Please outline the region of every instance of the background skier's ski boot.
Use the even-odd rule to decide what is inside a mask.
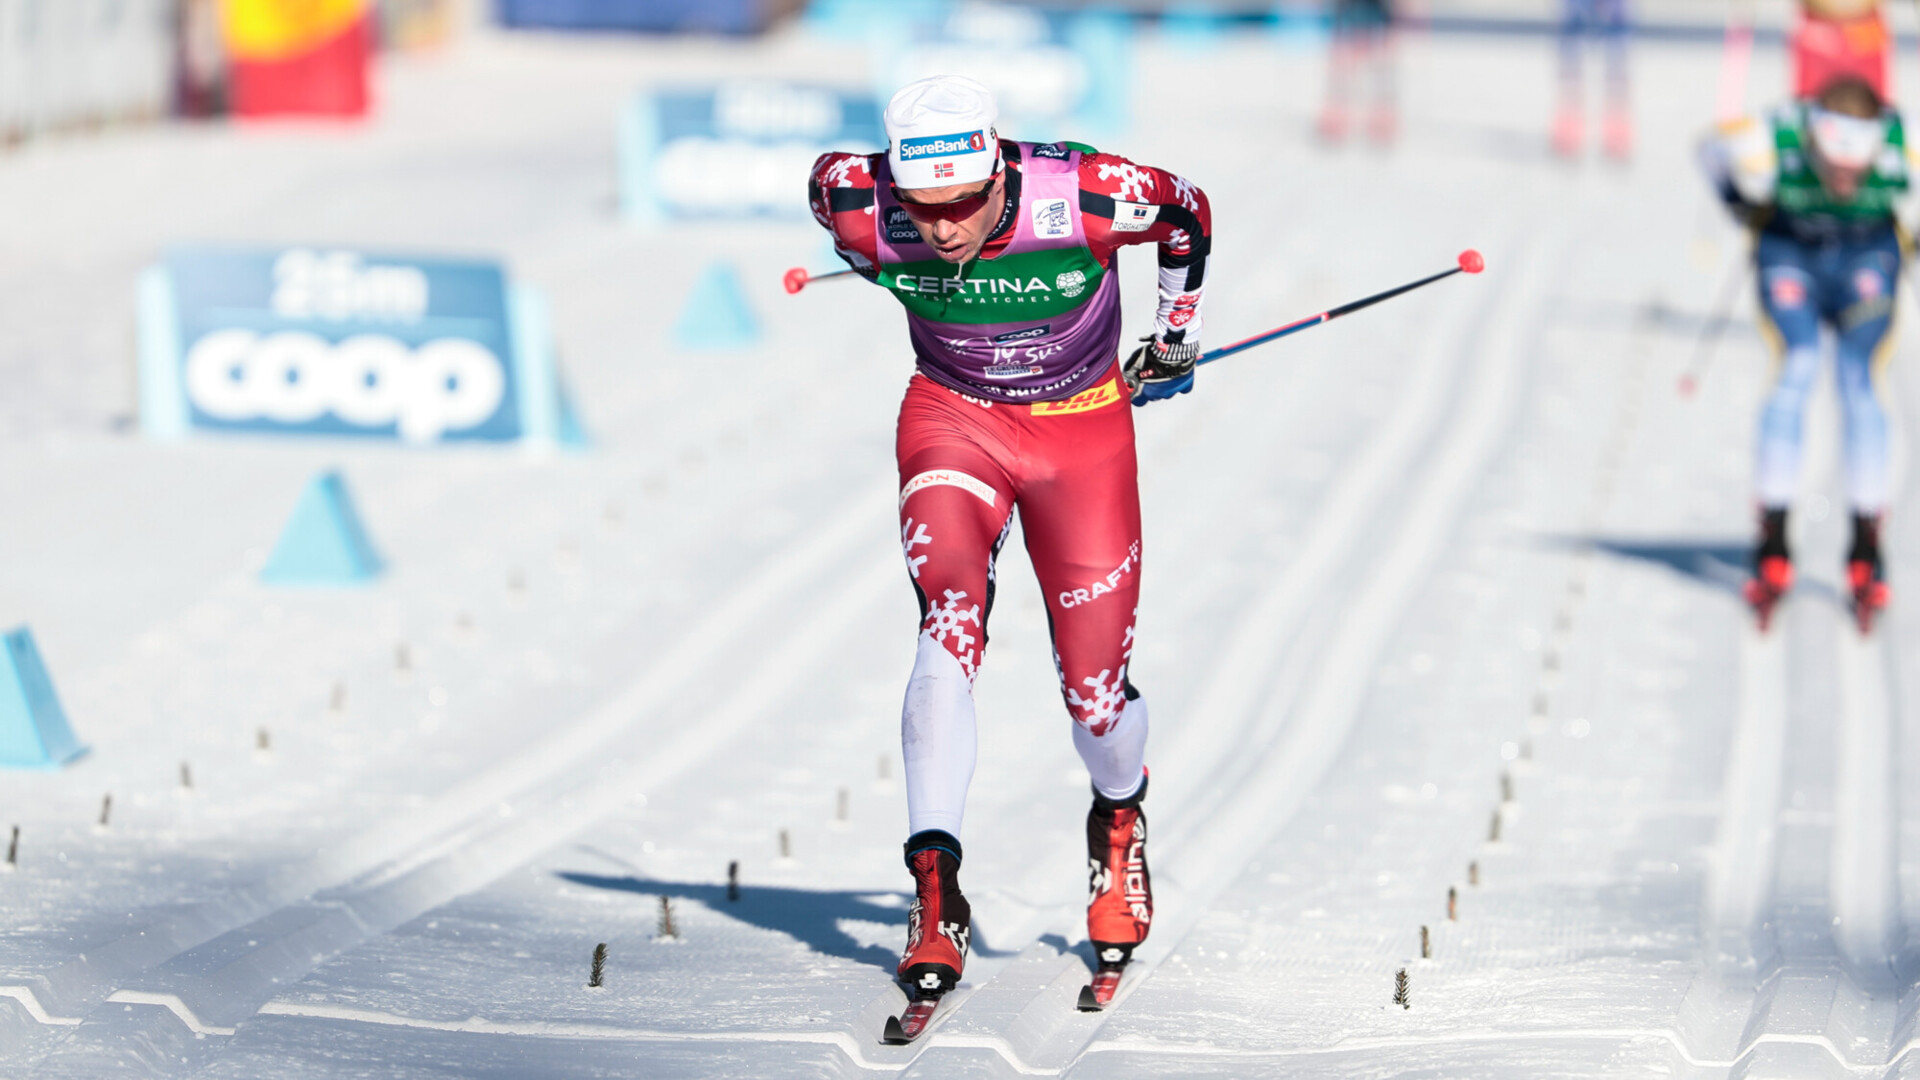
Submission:
[[[1563,159],[1577,159],[1581,156],[1584,139],[1584,114],[1578,98],[1562,100],[1556,113],[1551,130],[1551,146],[1554,153]]]
[[[1633,123],[1630,108],[1617,103],[1610,106],[1603,121],[1602,136],[1603,150],[1607,157],[1617,163],[1626,163],[1631,160],[1633,143]]]
[[[1111,1001],[1134,948],[1148,936],[1152,917],[1151,883],[1145,852],[1147,824],[1141,805],[1148,783],[1144,775],[1139,789],[1130,797],[1116,802],[1095,791],[1087,823],[1090,879],[1088,929],[1098,965],[1093,980],[1082,992],[1078,1006],[1083,1010],[1099,1010]]]
[[[1884,580],[1884,568],[1879,541],[1880,521],[1878,516],[1855,513],[1853,517],[1853,540],[1848,558],[1848,582],[1856,621],[1863,634],[1871,632],[1874,618],[1890,602],[1890,590]]]
[[[1347,109],[1343,104],[1330,100],[1323,107],[1316,122],[1315,133],[1319,140],[1325,144],[1334,145],[1344,142],[1349,124]]]
[[[1792,585],[1793,570],[1786,540],[1786,508],[1764,508],[1761,513],[1760,536],[1754,558],[1754,573],[1744,587],[1745,598],[1753,609],[1762,632],[1768,628],[1773,610]]]
[[[1394,142],[1398,133],[1398,111],[1392,104],[1375,104],[1369,116],[1367,126],[1368,137],[1375,145],[1386,146]]]
[[[906,1043],[921,1034],[943,994],[955,988],[963,970],[970,940],[970,907],[956,881],[962,850],[958,839],[943,831],[929,830],[914,834],[905,844],[905,863],[915,879],[915,897],[908,914],[908,941],[895,974],[913,993],[907,1009],[898,1017],[889,1017],[883,1037],[885,1043]]]

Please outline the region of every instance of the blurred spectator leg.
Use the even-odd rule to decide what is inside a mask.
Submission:
[[[1377,144],[1386,145],[1394,142],[1398,133],[1397,84],[1395,45],[1391,14],[1383,5],[1379,22],[1368,34],[1369,64],[1372,88],[1372,110],[1369,120],[1369,135]]]
[[[1603,131],[1603,150],[1609,158],[1618,162],[1625,162],[1631,159],[1633,140],[1633,120],[1628,58],[1628,19],[1625,0],[1593,0],[1600,8],[1607,56],[1607,103]]]
[[[1594,0],[1564,0],[1565,9],[1559,37],[1559,88],[1558,103],[1551,134],[1552,150],[1559,156],[1572,159],[1579,158],[1584,140],[1584,119],[1582,99],[1582,52],[1587,24],[1590,17],[1589,6]]]
[[[1356,65],[1358,61],[1351,15],[1357,0],[1332,0],[1326,95],[1316,128],[1318,135],[1323,142],[1336,143],[1343,141],[1348,127]]]
[[[176,11],[178,34],[178,54],[177,113],[183,117],[202,118],[223,115],[226,110],[226,67],[218,0],[181,0]]]

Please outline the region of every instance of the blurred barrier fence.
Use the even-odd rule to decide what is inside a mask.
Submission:
[[[816,156],[829,149],[874,152],[885,146],[878,102],[868,95],[825,88],[765,82],[736,82],[710,87],[664,88],[635,96],[622,118],[618,137],[622,212],[631,221],[645,224],[668,218],[796,216],[806,215],[805,179]]]
[[[498,0],[499,21],[507,27],[576,30],[612,30],[665,32],[706,32],[745,34],[762,32],[777,20],[799,10],[805,0]]]
[[[11,143],[40,132],[164,115],[171,109],[176,40],[174,20],[175,0],[0,0],[0,142]]]
[[[1136,20],[1123,6],[1096,3],[1072,10],[1011,4],[946,0],[817,0],[808,10],[806,25],[818,33],[867,41],[876,95],[884,102],[901,85],[934,74],[956,74],[974,77],[994,90],[1002,112],[1000,132],[1004,137],[1050,141],[1065,138],[1098,139],[1126,131],[1131,116],[1132,48]]]
[[[180,248],[142,275],[139,292],[141,428],[150,438],[173,439],[195,431],[281,435],[360,436],[423,444],[514,441],[577,446],[584,442],[558,378],[545,303],[528,288],[510,287],[500,266],[492,261],[374,256],[347,251]]]

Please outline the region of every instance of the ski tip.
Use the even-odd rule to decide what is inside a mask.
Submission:
[[[804,267],[794,267],[787,271],[783,278],[783,284],[788,294],[797,294],[809,283],[810,275]]]
[[[883,1045],[904,1045],[912,1040],[905,1032],[897,1016],[889,1016],[886,1021],[882,1038]]]
[[[1098,1012],[1103,1011],[1103,1006],[1095,994],[1091,985],[1081,987],[1076,1009],[1083,1012]]]
[[[1460,269],[1469,274],[1479,274],[1485,269],[1485,263],[1482,255],[1476,249],[1467,249],[1458,256],[1458,264]]]

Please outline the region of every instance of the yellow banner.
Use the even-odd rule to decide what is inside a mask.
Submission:
[[[226,42],[231,57],[243,61],[272,61],[306,54],[339,37],[368,13],[368,0],[222,0]]]

